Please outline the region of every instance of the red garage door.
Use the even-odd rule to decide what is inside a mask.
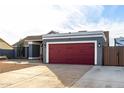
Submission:
[[[87,64],[91,65],[94,64],[94,43],[70,43],[66,44],[49,44],[49,63],[65,64]]]

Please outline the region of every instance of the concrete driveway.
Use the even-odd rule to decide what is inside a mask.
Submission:
[[[43,88],[48,87],[46,88],[59,87],[57,88],[66,87],[70,87],[77,81],[88,71],[92,68],[92,66],[78,65],[64,65],[58,64],[60,65],[52,64],[41,64],[38,66],[30,67],[19,70],[12,71],[0,74],[0,87],[17,88]]]
[[[77,81],[72,87],[85,88],[124,88],[124,67],[107,66],[106,66],[95,66],[83,76],[82,77],[82,78]]]

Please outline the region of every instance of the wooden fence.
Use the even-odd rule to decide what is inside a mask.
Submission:
[[[104,50],[103,55],[103,64],[105,65],[118,66],[124,66],[124,47],[119,47],[115,46],[113,47],[105,46],[103,50]]]

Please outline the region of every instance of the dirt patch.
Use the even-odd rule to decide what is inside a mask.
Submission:
[[[0,62],[0,73],[2,73],[10,71],[17,70],[29,67],[35,66],[37,65],[31,64],[23,64],[9,63],[5,63],[1,62],[3,63]]]

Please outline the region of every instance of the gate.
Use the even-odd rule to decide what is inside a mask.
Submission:
[[[115,46],[113,47],[105,46],[103,50],[104,50],[103,55],[104,56],[103,59],[103,64],[105,65],[118,66],[124,66],[124,47],[122,46]]]

